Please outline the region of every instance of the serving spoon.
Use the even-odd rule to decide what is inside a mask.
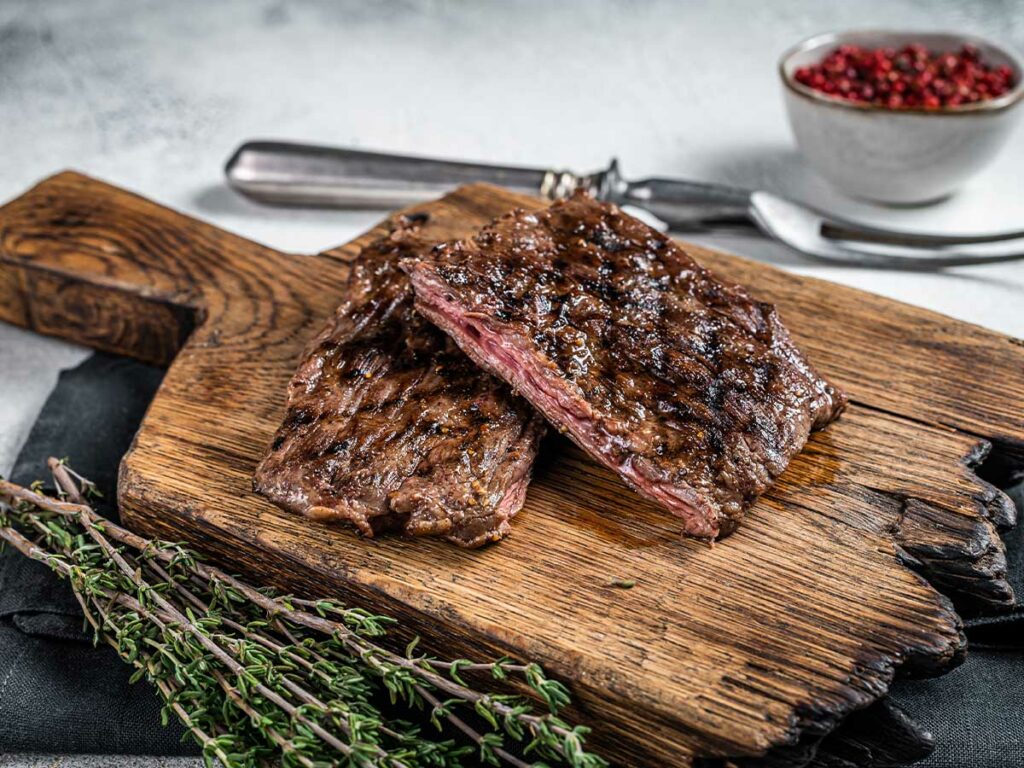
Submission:
[[[1024,231],[972,236],[946,236],[881,229],[847,221],[772,193],[683,180],[655,178],[632,181],[622,178],[615,160],[604,170],[581,176],[565,170],[546,170],[451,161],[272,141],[250,141],[239,147],[226,164],[225,172],[231,188],[254,200],[274,205],[385,209],[399,208],[433,199],[467,183],[485,182],[507,187],[514,191],[553,200],[562,199],[582,188],[600,200],[645,209],[676,231],[735,224],[751,224],[770,237],[812,259],[850,266],[908,270],[932,270],[950,267],[1024,260]]]

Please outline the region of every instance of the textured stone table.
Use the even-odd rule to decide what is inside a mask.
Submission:
[[[602,167],[616,154],[628,175],[674,175],[772,189],[863,220],[938,231],[970,232],[1024,227],[1024,137],[1021,132],[992,167],[951,200],[932,208],[890,211],[841,198],[802,163],[792,146],[775,72],[776,58],[788,45],[816,31],[857,26],[955,29],[981,34],[1024,49],[1024,5],[1018,2],[873,0],[839,5],[814,1],[627,4],[611,0],[571,3],[337,2],[185,2],[165,3],[5,0],[0,6],[0,198],[7,199],[53,171],[72,166],[281,249],[309,252],[346,241],[381,217],[378,213],[267,209],[248,204],[224,188],[220,168],[234,147],[247,137],[284,138],[386,150],[588,170]],[[1024,264],[1010,264],[927,275],[880,273],[814,265],[756,236],[718,233],[693,239],[791,269],[878,292],[1024,337]],[[0,473],[6,472],[59,371],[84,357],[82,349],[0,325]],[[179,761],[5,757],[0,766],[186,765]]]

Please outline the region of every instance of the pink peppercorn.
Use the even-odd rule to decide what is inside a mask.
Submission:
[[[939,109],[956,107],[996,98],[1010,91],[1016,84],[1012,70],[1007,66],[991,66],[983,61],[976,47],[968,44],[955,53],[933,53],[921,44],[909,44],[898,50],[890,48],[866,49],[850,45],[842,45],[833,50],[819,64],[798,69],[793,76],[798,83],[831,96],[859,103],[874,104],[896,109],[907,108]]]

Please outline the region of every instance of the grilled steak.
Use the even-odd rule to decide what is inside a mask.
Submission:
[[[397,221],[391,234],[365,248],[354,265],[351,297],[310,345],[289,386],[286,417],[255,474],[254,489],[282,507],[316,519],[349,521],[368,537],[389,528],[414,536],[439,535],[462,547],[476,547],[502,537],[509,531],[509,521],[522,507],[537,444],[544,429],[543,420],[502,382],[477,368],[448,337],[415,313],[410,279],[398,268],[398,260],[430,246],[419,239],[417,221]]]
[[[770,485],[805,444],[810,431],[832,421],[845,405],[844,395],[815,373],[792,341],[771,305],[753,300],[742,287],[722,281],[694,261],[679,245],[613,206],[580,195],[537,212],[515,211],[493,223],[472,239],[438,247],[402,263],[412,278],[419,310],[450,334],[475,361],[513,385],[558,429],[569,434],[591,456],[619,473],[630,486],[681,517],[686,534],[711,540],[732,530],[753,501]]]

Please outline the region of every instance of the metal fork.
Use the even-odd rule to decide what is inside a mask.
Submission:
[[[645,209],[677,231],[741,223],[754,225],[771,238],[812,259],[849,266],[909,270],[932,270],[950,267],[1024,260],[1024,231],[974,236],[947,236],[886,230],[847,221],[771,193],[682,180],[654,178],[632,181],[621,178],[616,160],[604,171],[581,175],[572,172],[479,164],[268,141],[245,142],[228,161],[225,170],[230,186],[250,198],[268,204],[392,209],[430,200],[466,183],[487,182],[546,199],[561,199],[582,188],[601,200]]]

